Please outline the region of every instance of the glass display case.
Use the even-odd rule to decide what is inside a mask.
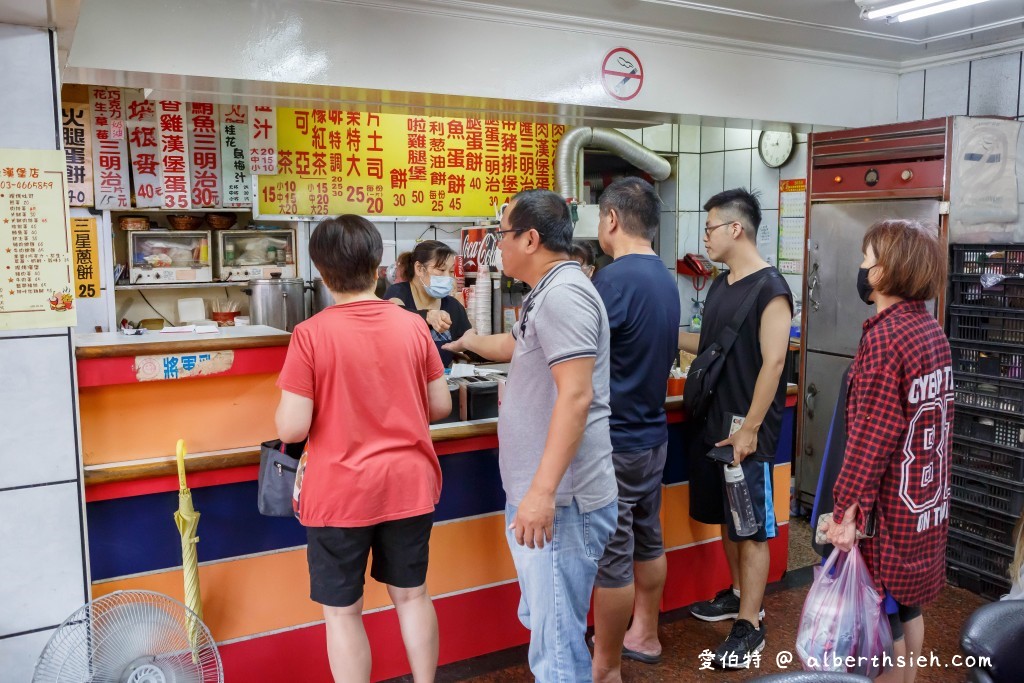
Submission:
[[[129,262],[129,281],[130,285],[161,283],[212,282],[213,276],[210,250],[211,232],[199,230],[146,230],[128,232]]]
[[[288,229],[275,229],[271,230],[225,230],[217,232],[214,266],[214,277],[220,281],[247,281],[254,278],[267,278],[276,274],[283,278],[295,278],[297,272],[295,261],[295,231]]]

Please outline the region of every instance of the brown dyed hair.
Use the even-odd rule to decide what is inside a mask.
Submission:
[[[872,248],[883,271],[875,289],[883,294],[913,301],[924,301],[937,297],[946,281],[947,259],[937,236],[937,229],[916,221],[902,220],[881,220],[872,225],[863,238],[862,252],[866,254],[868,246]]]
[[[333,292],[344,293],[366,291],[376,282],[376,271],[382,259],[383,243],[379,231],[363,217],[351,214],[323,220],[314,229],[309,242],[309,255],[328,288]]]
[[[417,244],[413,251],[402,253],[397,259],[397,270],[407,283],[415,277],[415,264],[420,263],[427,267],[443,268],[449,259],[456,255],[454,250],[444,243],[436,240],[427,240]]]

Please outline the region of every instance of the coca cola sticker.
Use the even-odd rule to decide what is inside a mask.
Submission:
[[[463,269],[465,273],[474,273],[478,271],[480,266],[500,268],[501,264],[500,253],[497,246],[501,236],[497,233],[498,226],[486,227],[463,228],[462,235],[462,249]]]

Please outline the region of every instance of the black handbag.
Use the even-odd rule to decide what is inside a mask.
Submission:
[[[296,515],[293,505],[293,495],[295,487],[296,475],[306,442],[294,444],[284,444],[280,439],[261,443],[260,463],[258,475],[258,508],[261,515],[276,517],[291,517]]]
[[[769,278],[778,277],[777,271],[772,269],[758,281],[746,296],[730,322],[722,332],[720,339],[715,340],[693,360],[688,371],[683,392],[683,404],[689,420],[699,420],[705,417],[709,409],[726,359],[751,308],[754,304],[763,286]]]

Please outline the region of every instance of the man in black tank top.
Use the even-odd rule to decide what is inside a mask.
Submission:
[[[692,606],[693,616],[706,621],[736,619],[729,637],[716,650],[715,664],[724,668],[748,668],[752,656],[765,647],[761,605],[768,575],[770,558],[767,542],[777,531],[773,502],[772,463],[779,438],[786,386],[782,377],[788,348],[790,323],[793,314],[792,293],[776,269],[762,259],[755,242],[762,215],[757,197],[741,188],[716,194],[703,206],[708,213],[704,234],[705,251],[712,260],[725,263],[728,269],[711,284],[705,304],[705,314],[700,335],[680,332],[679,347],[695,354],[719,340],[748,296],[756,297],[738,330],[738,336],[726,359],[704,423],[693,425],[689,462],[690,516],[699,522],[722,525],[723,544],[732,577],[732,586],[718,593],[712,600]],[[735,464],[741,467],[751,497],[757,528],[753,535],[738,536],[725,492],[724,465],[705,456],[714,446],[732,446]]]

